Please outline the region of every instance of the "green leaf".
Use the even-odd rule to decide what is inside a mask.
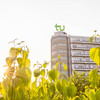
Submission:
[[[61,79],[56,82],[56,87],[59,92],[63,93],[65,89],[65,88],[67,85],[67,80],[65,79]]]
[[[41,86],[38,91],[38,95],[42,97],[44,94],[43,87]]]
[[[76,96],[72,99],[75,100],[83,100],[78,96]],[[86,99],[85,98],[85,100],[86,100]]]
[[[57,70],[52,69],[48,72],[48,76],[50,80],[56,81],[59,77],[59,71]]]
[[[11,57],[7,57],[6,59],[6,63],[8,67],[12,67],[11,66],[13,62],[13,58]]]
[[[14,87],[15,88],[19,87],[22,83],[22,80],[19,78],[15,78],[14,81],[15,82]]]
[[[84,95],[80,95],[81,100],[88,100]]]
[[[100,47],[96,47],[98,48],[94,48],[90,49],[90,50],[89,54],[91,59],[99,66],[100,64]]]
[[[50,100],[53,100],[54,94],[55,96],[56,89],[55,88],[55,84],[51,83],[49,83],[48,92],[48,94],[50,98]]]
[[[65,71],[67,71],[67,65],[64,63],[63,63]]]
[[[99,79],[97,69],[94,69],[90,71],[89,74],[89,80],[92,87],[97,88],[99,84]]]
[[[20,87],[15,90],[15,92],[13,89],[14,95],[14,96],[13,100],[25,100],[25,96],[26,98],[24,91],[25,93],[25,89],[22,84],[22,87],[20,83]],[[10,98],[9,100],[11,100]],[[11,99],[11,96],[10,97]]]
[[[6,70],[5,75],[7,75],[7,77],[12,78],[13,75],[15,71],[15,67],[11,66],[13,67],[10,67]]]
[[[62,88],[61,81],[59,79],[56,83],[56,87],[59,92],[62,92],[63,90],[63,86]]]
[[[24,63],[24,67],[26,67],[30,68],[30,60],[29,59],[25,59]]]
[[[59,64],[58,61],[55,66],[56,71]]]
[[[12,57],[16,57],[18,54],[18,52],[17,48],[12,47],[9,51],[9,55]]]
[[[47,66],[46,62],[45,64],[44,62],[43,67],[46,68]]]
[[[100,87],[96,92],[95,97],[96,95],[96,100],[100,100]]]
[[[33,73],[34,73],[34,77],[38,77],[40,74],[40,70],[39,69],[35,69]]]
[[[64,89],[68,83],[66,79],[61,79],[61,82],[63,83],[61,83]]]
[[[23,60],[21,57],[18,57],[17,60],[18,63],[20,68],[22,68]]]
[[[18,57],[18,54],[21,54],[22,49],[20,48],[16,48],[17,54]]]
[[[23,84],[27,85],[31,80],[31,74],[32,76],[31,71],[29,68],[25,68],[25,67],[21,69],[18,69],[16,72],[16,77],[22,79]]]
[[[28,51],[24,50],[23,51],[23,59],[27,59],[28,57]]]
[[[85,94],[89,99],[90,100],[96,100],[95,95],[95,89],[87,89],[85,90]]]
[[[69,97],[73,98],[76,94],[77,93],[77,89],[73,84],[69,83],[67,86],[66,88],[65,86],[65,94]]]
[[[31,85],[31,87],[33,90],[36,89],[36,81],[34,81]]]
[[[37,65],[35,64],[32,66],[35,67]]]
[[[41,75],[44,76],[45,76],[45,69],[42,69],[41,71]]]

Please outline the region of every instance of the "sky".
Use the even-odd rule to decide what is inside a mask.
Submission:
[[[13,45],[9,44],[8,43],[8,42],[17,38],[20,40],[18,41],[25,41],[25,44],[29,47],[30,53],[29,57],[31,60],[31,66],[38,61],[42,64],[44,60],[49,61],[50,59],[50,44],[51,36],[56,32],[55,25],[55,24],[62,25],[62,26],[65,25],[65,31],[67,34],[74,35],[91,36],[95,33],[93,32],[96,28],[98,35],[100,32],[100,0],[0,0],[0,67],[2,67],[6,64],[5,59],[5,58],[9,56],[9,48]]]

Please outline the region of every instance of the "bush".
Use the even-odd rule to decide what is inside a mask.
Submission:
[[[27,46],[21,46],[20,44],[24,42],[18,43],[19,46],[17,47],[11,47],[10,51],[9,52],[9,57],[6,58],[6,65],[7,69],[5,73],[5,77],[6,77],[0,84],[0,93],[2,94],[2,98],[0,95],[0,100],[100,100],[100,78],[98,74],[98,70],[97,68],[92,70],[89,72],[89,76],[85,76],[85,74],[83,73],[78,73],[74,71],[72,76],[71,77],[67,77],[67,79],[62,79],[64,78],[59,79],[59,70],[58,72],[57,67],[59,64],[60,63],[56,62],[55,69],[51,69],[50,71],[46,72],[46,69],[49,63],[50,62],[45,62],[42,64],[38,63],[34,64],[34,67],[38,66],[37,69],[35,69],[33,73],[35,78],[35,81],[32,82],[31,78],[32,76],[32,72],[30,69],[30,59],[28,58],[29,52],[29,50]],[[67,65],[65,65],[62,61],[61,65],[62,63],[64,66],[65,72],[67,69]],[[46,74],[49,77],[47,78],[46,79]],[[95,62],[97,62],[96,59]],[[98,62],[97,64],[99,64]],[[93,57],[92,58],[93,60]]]

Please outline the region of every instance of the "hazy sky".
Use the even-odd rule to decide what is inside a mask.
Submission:
[[[19,38],[19,40],[24,40],[25,42],[28,46],[30,50],[30,53],[31,65],[37,61],[42,62],[45,60],[50,60],[50,41],[51,37],[54,33],[56,31],[54,26],[55,26],[56,23],[61,25],[65,25],[66,28],[65,31],[66,32],[71,35],[83,35],[92,36],[93,34],[93,30],[97,29],[99,34],[100,32],[100,0],[0,0],[0,67],[2,67],[5,63],[5,59],[8,55],[9,54],[8,51],[10,46],[11,46],[8,42],[16,38]]]

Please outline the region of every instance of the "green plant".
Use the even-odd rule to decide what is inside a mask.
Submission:
[[[30,98],[28,94],[27,96],[26,93],[29,93],[31,81],[31,75],[30,64],[30,60],[28,58],[29,50],[27,46],[20,46],[20,45],[17,47],[11,47],[9,51],[9,57],[6,58],[6,65],[7,69],[5,73],[5,77],[7,77],[3,80],[2,84],[2,88],[1,92],[3,96],[4,100],[20,100],[25,99],[23,100]],[[15,46],[15,41],[13,41],[13,42]],[[22,40],[21,43],[18,44],[24,43],[23,42]]]
[[[88,81],[88,76],[85,75],[85,73],[79,73],[74,70],[73,72],[73,76],[72,74],[71,77],[70,76],[69,81],[74,83],[77,88],[77,95],[80,95],[85,92],[85,86],[89,86],[90,84],[89,79]]]
[[[33,72],[34,78],[35,76],[35,81],[32,82],[31,76],[32,78],[32,72],[30,69],[30,59],[28,58],[29,52],[29,50],[27,46],[23,45],[24,41],[22,41],[16,45],[15,46],[15,42],[16,40],[13,41],[9,42],[12,43],[14,43],[14,47],[11,47],[9,51],[9,57],[6,58],[6,65],[7,69],[5,73],[5,77],[3,81],[0,84],[0,94],[1,92],[0,100],[99,100],[100,98],[100,76],[98,73],[98,68],[94,69],[89,72],[89,76],[85,76],[85,73],[78,73],[74,71],[72,76],[71,77],[67,77],[67,79],[63,78],[64,77],[59,78],[59,72],[57,69],[58,65],[63,65],[66,72],[67,70],[67,65],[62,62],[60,62],[60,56],[58,56],[58,61],[54,61],[56,62],[55,69],[52,69],[48,71],[46,70],[48,65],[49,65],[50,61],[48,62],[46,61],[42,64],[41,65],[38,61],[35,65],[34,63],[35,70]],[[95,53],[93,49],[90,50],[90,56],[93,60],[95,62],[99,65],[99,50],[95,50],[95,51]],[[96,48],[97,49],[100,47]]]

